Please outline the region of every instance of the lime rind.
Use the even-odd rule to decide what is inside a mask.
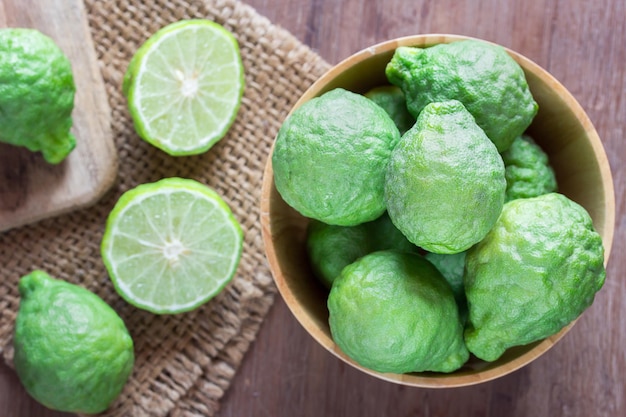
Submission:
[[[168,25],[156,33],[141,46],[132,59],[124,77],[122,89],[127,98],[136,131],[143,139],[173,156],[179,156],[199,154],[207,151],[224,136],[234,122],[241,104],[245,83],[243,65],[237,41],[232,34],[219,24],[208,20],[197,19],[181,21]],[[145,89],[155,92],[146,95]],[[207,53],[200,53],[206,48]]]
[[[243,249],[243,231],[228,206],[215,191],[195,181],[178,178],[168,178],[154,183],[140,185],[122,195],[109,216],[102,242],[102,256],[116,291],[129,303],[139,308],[158,314],[175,314],[193,310],[217,295],[231,280],[237,269]]]

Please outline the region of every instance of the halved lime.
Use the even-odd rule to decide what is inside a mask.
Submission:
[[[242,253],[243,231],[228,206],[214,190],[194,180],[177,178],[167,178],[156,182],[137,186],[122,195],[109,215],[101,247],[103,260],[117,292],[132,305],[158,314],[173,314],[193,310],[219,293],[235,274]]]
[[[244,87],[244,72],[238,44],[232,34],[219,24],[208,20],[183,20],[164,27],[151,36],[135,53],[124,76],[123,91],[127,97],[129,109],[137,132],[143,139],[171,155],[177,156],[198,154],[206,151],[224,136],[234,121],[240,105]]]

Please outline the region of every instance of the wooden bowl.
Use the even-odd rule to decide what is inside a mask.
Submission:
[[[328,291],[316,281],[309,265],[305,248],[305,234],[308,221],[285,203],[275,188],[270,156],[264,174],[261,207],[262,230],[266,253],[277,288],[295,317],[312,337],[329,351],[347,363],[369,374],[385,380],[411,386],[438,388],[467,386],[501,377],[531,362],[547,351],[571,329],[572,323],[553,336],[531,344],[510,349],[496,361],[488,363],[472,357],[462,369],[450,374],[435,373],[383,374],[364,368],[346,356],[332,340],[328,323],[328,311],[326,306]],[[548,154],[556,174],[560,192],[585,207],[592,217],[595,228],[602,237],[605,250],[605,265],[608,260],[613,238],[615,214],[614,190],[610,169],[604,149],[596,131],[583,109],[566,88],[541,67],[516,52],[508,50],[510,54],[523,68],[533,95],[539,106],[539,111],[528,132]],[[368,48],[353,55],[332,68],[308,89],[295,105],[294,109],[308,100],[334,88],[340,87],[362,94],[375,86],[387,84],[384,69],[398,46],[426,47],[441,43],[447,43],[469,38],[455,35],[417,35],[388,41]]]

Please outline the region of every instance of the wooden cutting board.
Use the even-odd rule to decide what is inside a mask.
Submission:
[[[0,143],[0,232],[12,228],[93,204],[108,190],[115,180],[117,172],[117,156],[111,129],[111,115],[106,93],[89,29],[83,0],[0,0],[0,27],[24,27],[37,29],[54,40],[70,59],[76,86],[72,131],[76,137],[77,145],[73,152],[59,165],[49,165],[39,153],[33,153],[23,148]]]

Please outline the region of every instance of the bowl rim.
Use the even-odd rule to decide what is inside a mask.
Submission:
[[[270,194],[275,190],[273,178],[272,157],[275,139],[271,145],[263,176],[261,199],[261,226],[263,243],[273,279],[281,296],[296,319],[315,340],[327,350],[340,359],[365,373],[387,381],[409,386],[429,388],[450,388],[467,386],[489,381],[507,375],[529,364],[553,347],[574,325],[580,316],[557,333],[542,340],[534,342],[535,346],[519,356],[502,365],[472,373],[435,374],[435,376],[423,376],[431,373],[412,373],[404,374],[382,373],[367,368],[357,363],[342,352],[336,344],[329,338],[296,300],[295,295],[285,281],[272,240],[270,212],[271,201]],[[524,68],[533,72],[543,83],[551,85],[554,90],[564,101],[580,122],[588,136],[598,165],[605,198],[604,214],[605,218],[604,227],[601,232],[604,248],[604,265],[607,266],[613,242],[615,221],[615,204],[614,185],[607,156],[599,136],[589,117],[574,96],[551,74],[533,61],[518,52],[505,47],[503,48]],[[381,42],[363,49],[344,59],[329,69],[306,90],[287,114],[286,118],[303,103],[320,94],[328,83],[345,70],[376,55],[394,50],[399,46],[429,46],[463,40],[478,40],[494,44],[490,41],[463,35],[435,33],[405,36]]]

